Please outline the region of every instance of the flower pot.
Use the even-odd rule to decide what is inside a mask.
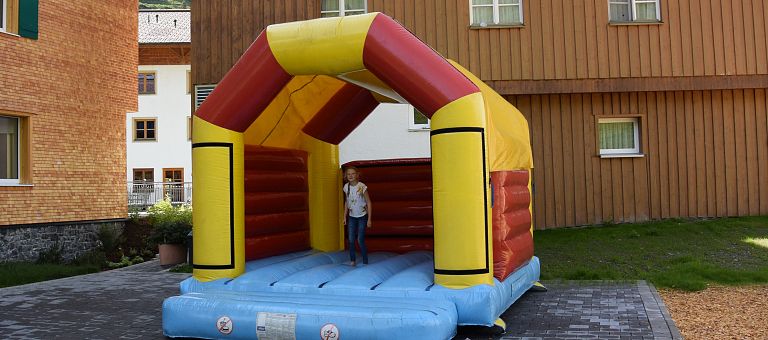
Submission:
[[[186,261],[187,248],[180,244],[159,244],[159,260],[161,266],[172,265],[182,263]]]

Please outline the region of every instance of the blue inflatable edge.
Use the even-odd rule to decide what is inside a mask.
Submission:
[[[163,309],[164,334],[172,336],[216,337],[216,333],[209,333],[210,327],[204,327],[209,331],[198,333],[201,329],[187,322],[197,317],[209,325],[219,315],[245,313],[250,316],[258,312],[281,313],[303,313],[299,325],[311,333],[318,325],[305,323],[306,315],[312,315],[318,323],[322,318],[344,315],[343,319],[356,320],[356,325],[366,325],[372,331],[383,331],[379,324],[387,324],[394,320],[400,320],[399,326],[421,334],[428,338],[443,338],[455,333],[455,325],[478,325],[491,326],[497,318],[538,281],[540,274],[539,258],[535,257],[503,281],[494,280],[495,285],[480,285],[462,289],[452,289],[433,284],[427,289],[408,289],[410,277],[423,281],[424,276],[431,275],[431,257],[427,263],[423,254],[409,254],[396,259],[389,255],[383,256],[382,261],[387,260],[389,264],[408,260],[416,264],[407,270],[409,275],[401,275],[402,280],[393,280],[396,284],[379,290],[325,289],[294,287],[254,286],[254,291],[241,291],[234,280],[224,279],[207,282],[201,282],[191,277],[180,283],[182,296],[166,299]],[[249,262],[246,267],[251,271],[262,270],[258,273],[269,273],[289,265],[290,261],[316,262],[323,261],[332,267],[342,256],[332,253],[302,252]],[[356,308],[358,300],[384,310],[390,309],[393,315],[386,322],[376,321],[365,322],[367,317],[374,317]],[[340,325],[354,333],[364,331],[341,321]],[[302,307],[308,303],[317,305],[315,310]],[[328,305],[328,299],[338,299],[339,303]],[[429,321],[429,315],[433,315],[436,321]],[[327,316],[316,310],[327,311]],[[349,301],[348,307],[341,301]],[[314,255],[318,260],[308,258]],[[446,307],[445,302],[453,306]]]

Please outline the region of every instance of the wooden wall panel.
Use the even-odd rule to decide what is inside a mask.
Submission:
[[[612,77],[658,77],[768,74],[767,5],[760,0],[661,0],[662,22],[657,24],[638,24],[622,25],[608,24],[607,0],[524,0],[524,26],[516,27],[473,29],[469,27],[469,0],[426,0],[417,2],[402,0],[368,0],[368,11],[381,11],[395,18],[441,54],[457,61],[485,80],[590,79]],[[319,17],[319,0],[210,0],[193,4],[193,63],[195,83],[216,83],[238,58],[261,30],[269,24]]]
[[[667,93],[651,87],[648,92],[511,95],[506,97],[529,118],[536,167],[533,173],[535,227],[544,228],[600,223],[604,221],[625,222],[658,218],[768,214],[768,168],[768,97],[763,86],[753,89],[742,86],[721,90],[716,87],[692,88],[688,85]],[[381,11],[393,17],[444,56],[456,60],[486,81],[551,80],[571,81],[580,79],[645,78],[649,80],[703,76],[768,75],[768,5],[761,0],[661,0],[662,23],[618,25],[608,23],[607,0],[523,0],[525,25],[518,27],[474,29],[469,27],[469,0],[368,0],[368,11]],[[217,83],[262,30],[269,24],[319,17],[318,0],[211,0],[192,3],[192,63],[194,84]],[[604,159],[597,157],[596,125],[598,116],[641,114],[644,158]]]
[[[535,163],[533,180],[534,190],[535,228],[541,229],[600,223],[610,221],[617,223],[676,217],[730,216],[765,214],[768,210],[768,192],[762,189],[768,185],[768,102],[764,88],[748,90],[657,92],[610,94],[531,95],[507,96],[508,100],[529,115]],[[598,117],[641,114],[643,158],[601,158],[597,156],[596,126]]]

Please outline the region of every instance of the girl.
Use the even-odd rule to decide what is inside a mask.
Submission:
[[[366,185],[359,181],[359,173],[356,167],[348,167],[345,172],[345,176],[348,182],[343,187],[343,191],[345,195],[344,212],[345,217],[344,222],[347,227],[348,235],[350,260],[352,266],[356,266],[355,239],[360,246],[364,265],[368,263],[367,251],[364,238],[366,228],[371,228],[371,203]]]

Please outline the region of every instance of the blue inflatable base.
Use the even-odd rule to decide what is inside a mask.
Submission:
[[[234,279],[203,282],[190,278],[181,283],[181,296],[167,298],[163,305],[163,327],[165,336],[179,337],[249,339],[354,339],[449,339],[455,335],[457,325],[491,325],[505,310],[539,279],[539,260],[535,257],[502,282],[496,280],[494,285],[481,285],[463,289],[452,289],[433,284],[433,258],[431,252],[416,252],[400,255],[389,253],[372,253],[369,265],[349,266],[346,252],[325,253],[315,252],[300,252],[248,262],[244,274]]]

